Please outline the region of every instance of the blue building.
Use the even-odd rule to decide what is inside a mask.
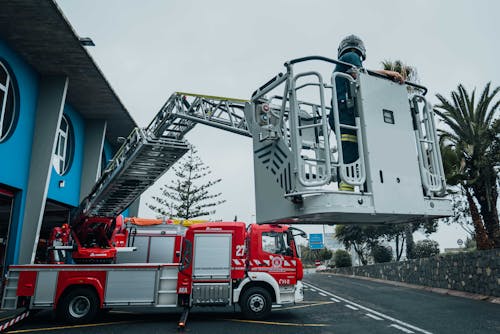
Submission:
[[[52,227],[68,221],[70,213],[90,191],[99,175],[120,145],[117,139],[128,135],[136,124],[82,44],[84,40],[78,37],[53,0],[36,1],[26,0],[7,1],[0,2],[0,265],[3,272],[7,265],[17,263],[32,263],[37,261],[37,247],[47,239]]]

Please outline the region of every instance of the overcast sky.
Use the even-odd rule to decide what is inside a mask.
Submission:
[[[435,102],[435,94],[440,93],[446,96],[460,83],[470,90],[477,86],[480,91],[489,80],[497,87],[500,83],[500,29],[498,23],[500,1],[434,1],[313,1],[279,1],[263,0],[243,1],[91,0],[58,0],[57,2],[79,36],[92,38],[96,46],[87,49],[140,127],[147,125],[171,93],[179,91],[243,98],[249,98],[252,92],[270,78],[284,69],[282,65],[286,60],[309,55],[320,55],[335,58],[339,41],[346,35],[354,33],[364,40],[367,50],[366,68],[377,69],[383,59],[400,59],[417,68],[421,83],[429,88],[430,101]],[[196,146],[203,161],[211,167],[214,177],[223,178],[216,191],[221,191],[227,202],[219,207],[213,219],[232,220],[236,214],[240,220],[251,222],[255,219],[252,149],[250,139],[199,125],[187,135],[187,139]],[[465,239],[466,235],[459,227],[442,227],[438,233],[430,237],[440,242],[441,247],[456,247],[457,238]],[[160,188],[158,183],[142,196],[141,216],[150,217],[155,215],[143,205]],[[315,226],[308,231],[321,231],[323,227]],[[159,183],[165,182],[169,177],[168,172]]]

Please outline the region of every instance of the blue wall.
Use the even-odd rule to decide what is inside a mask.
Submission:
[[[0,58],[17,81],[18,105],[18,118],[16,127],[12,135],[6,140],[0,144],[0,186],[5,185],[16,190],[12,220],[9,233],[8,249],[6,255],[6,265],[17,263],[19,252],[19,245],[26,201],[26,191],[28,184],[31,154],[39,89],[39,77],[37,72],[30,66],[2,40],[0,40]],[[83,165],[83,155],[85,139],[85,120],[71,105],[66,104],[63,112],[71,124],[74,132],[74,151],[72,163],[67,172],[61,177],[52,166],[47,198],[71,206],[78,206],[79,202],[81,176]],[[104,149],[106,158],[109,160],[115,155],[110,144],[105,142]],[[63,179],[65,184],[61,189],[59,183]]]
[[[25,189],[28,181],[30,161],[35,119],[38,90],[38,75],[4,43],[0,39],[0,58],[5,61],[12,71],[17,80],[19,97],[19,116],[16,129],[10,138],[0,144],[0,156],[3,157],[0,166],[0,182],[19,189]]]
[[[0,183],[10,186],[19,190],[16,194],[11,226],[10,228],[8,246],[6,257],[6,264],[15,263],[18,256],[18,251],[17,247],[20,237],[20,229],[22,225],[22,215],[24,211],[26,199],[26,191],[29,175],[29,170],[37,101],[38,93],[38,76],[36,72],[4,42],[0,39],[0,57],[5,64],[16,78],[19,97],[18,103],[19,105],[19,112],[17,125],[12,135],[5,141],[0,144],[0,157],[2,157],[0,165]]]
[[[85,123],[82,117],[74,108],[67,104],[66,103],[64,110],[64,114],[72,126],[74,135],[74,151],[72,163],[67,171],[64,175],[59,175],[52,165],[51,170],[51,174],[47,198],[65,204],[77,207],[80,202],[80,184],[82,172],[85,136]],[[59,181],[64,181],[64,187],[60,188],[59,185]]]

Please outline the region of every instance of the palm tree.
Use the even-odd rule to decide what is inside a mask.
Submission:
[[[402,76],[405,81],[409,81],[415,83],[419,83],[419,77],[416,68],[412,66],[406,64],[400,60],[390,61],[392,60],[385,60],[381,62],[384,70],[388,70],[397,72],[402,75]],[[412,92],[416,89],[407,85],[408,92]]]
[[[500,164],[498,154],[499,131],[500,127],[497,112],[500,104],[500,100],[494,103],[495,96],[500,91],[500,87],[495,88],[490,94],[490,83],[488,83],[482,93],[476,105],[475,100],[475,88],[470,96],[461,83],[456,90],[452,92],[450,101],[439,94],[436,95],[440,102],[434,110],[447,126],[448,130],[440,130],[441,139],[444,145],[454,150],[460,165],[460,179],[466,196],[471,194],[470,199],[475,198],[480,207],[479,211],[488,237],[493,247],[500,248],[500,225],[496,206],[498,197],[498,174],[497,169]],[[474,206],[468,197],[471,208],[471,214],[474,210]],[[481,232],[476,230],[476,234]]]
[[[465,195],[468,205],[474,228],[474,235],[476,242],[477,248],[483,250],[492,248],[493,244],[489,238],[478,209],[470,190],[466,185],[467,176],[465,173],[465,161],[460,152],[451,143],[445,144],[444,137],[441,137],[440,144],[440,149],[443,161],[443,165],[446,179],[449,186],[458,187],[460,192]],[[450,190],[448,191],[452,193],[456,193],[456,191]]]

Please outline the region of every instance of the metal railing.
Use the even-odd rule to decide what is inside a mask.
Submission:
[[[415,94],[411,100],[411,107],[415,133],[418,157],[419,168],[423,187],[424,187],[428,196],[432,193],[439,195],[443,195],[446,191],[446,184],[444,171],[442,161],[434,118],[434,113],[428,102],[423,95]],[[423,103],[423,107],[420,111],[419,103]]]
[[[254,92],[252,96],[252,103],[257,104],[261,101],[281,99],[281,108],[279,112],[277,127],[281,134],[282,139],[287,143],[292,153],[298,182],[305,188],[299,191],[300,193],[314,189],[321,192],[320,187],[330,184],[334,179],[338,167],[340,180],[352,185],[362,185],[366,180],[366,173],[364,161],[364,150],[361,138],[361,128],[358,116],[354,126],[339,123],[339,112],[337,104],[333,103],[331,107],[326,105],[325,91],[331,92],[332,101],[337,101],[335,78],[341,77],[352,82],[352,77],[342,73],[333,73],[332,78],[332,84],[325,83],[320,73],[316,71],[310,71],[294,74],[294,65],[313,60],[317,60],[338,65],[343,65],[356,69],[353,65],[325,57],[311,56],[292,60],[285,63],[287,73],[280,73]],[[355,162],[348,164],[344,163],[341,136],[341,130],[348,128],[355,130],[359,139],[358,144],[359,157]],[[308,87],[316,87],[320,99],[312,101],[299,99],[298,94],[301,90]],[[334,115],[334,144],[330,138],[330,127],[328,121],[328,113],[331,109]],[[284,92],[282,96],[273,95],[271,99],[266,99],[266,95],[270,93],[285,82]],[[297,80],[314,76],[314,79],[299,85]],[[334,156],[331,147],[337,147],[338,153],[338,160]],[[304,110],[303,106],[307,106],[311,112],[304,117]]]
[[[309,72],[304,72],[294,76],[289,82],[289,93],[292,98],[290,117],[290,130],[293,148],[295,161],[298,168],[298,180],[304,186],[309,187],[322,186],[330,183],[332,174],[331,152],[328,137],[329,130],[325,104],[324,89],[324,85],[322,77],[318,72],[311,71]],[[301,102],[296,99],[297,93],[301,89],[312,86],[318,88],[320,100],[319,105],[309,104],[305,102]],[[317,83],[308,83],[297,87],[296,85],[298,80],[310,76],[317,78]],[[300,107],[304,105],[310,105],[312,113],[303,118],[300,112],[304,112]],[[313,157],[303,156],[299,153],[305,148],[313,152]],[[324,138],[321,144],[321,138]]]
[[[336,82],[337,77],[353,83],[356,81],[351,76],[340,72],[334,72],[331,80],[332,88],[332,103],[335,135],[337,143],[338,153],[339,151],[338,157],[339,173],[341,180],[348,184],[355,186],[361,186],[366,180],[366,173],[364,155],[364,150],[359,116],[356,114],[355,121],[355,125],[349,125],[340,123],[340,118],[337,95]],[[358,152],[358,159],[351,163],[346,163],[344,162],[342,142],[341,138],[342,134],[342,129],[348,129],[356,132]],[[357,106],[352,107],[356,108]]]

